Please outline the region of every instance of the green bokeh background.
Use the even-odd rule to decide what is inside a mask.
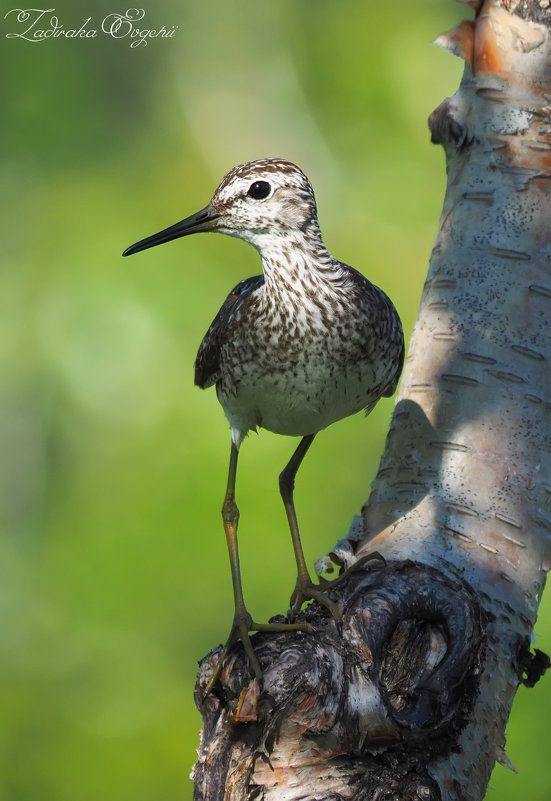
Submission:
[[[392,3],[318,0],[162,0],[145,8],[147,27],[178,26],[174,36],[136,47],[101,33],[95,39],[53,39],[33,43],[4,36],[19,29],[4,0],[0,17],[2,212],[0,318],[0,512],[1,516],[0,789],[1,801],[179,801],[191,798],[189,776],[201,722],[192,700],[197,659],[226,637],[231,617],[231,585],[219,512],[229,452],[229,430],[214,393],[193,388],[193,361],[199,341],[230,287],[259,269],[257,254],[241,242],[223,237],[194,237],[123,260],[124,247],[204,206],[223,174],[234,164],[264,156],[284,156],[299,163],[314,182],[325,240],[335,255],[359,268],[394,297],[408,333],[413,324],[445,188],[444,154],[429,143],[426,116],[458,86],[463,65],[429,43],[465,15],[465,7],[441,0],[396,0]],[[310,562],[342,537],[366,496],[378,462],[393,401],[383,401],[367,422],[360,416],[339,423],[319,437],[301,471],[296,500]],[[243,568],[247,601],[257,620],[285,610],[294,579],[292,551],[277,490],[277,477],[295,442],[263,432],[244,443],[238,480]],[[534,691],[519,690],[508,732],[508,753],[521,775],[496,767],[487,798],[505,801],[522,796],[548,801],[551,788],[546,731],[551,685],[545,680]],[[105,15],[127,10],[109,0],[65,0],[54,5],[63,27],[99,28]],[[543,604],[537,628],[539,646],[551,650],[550,601]]]

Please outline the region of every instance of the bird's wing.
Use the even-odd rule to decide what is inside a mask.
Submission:
[[[396,369],[392,379],[382,393],[382,397],[391,397],[395,392],[402,372],[405,353],[405,345],[402,337],[401,350],[396,362]]]
[[[394,371],[387,385],[381,392],[383,397],[391,397],[396,390],[402,371],[404,362],[405,350],[403,330],[400,318],[392,302],[384,292],[379,289],[386,308],[387,320],[387,335],[388,340],[387,344],[389,361],[394,363]]]
[[[334,283],[341,286],[355,287],[360,297],[367,300],[367,308],[380,319],[373,320],[368,311],[367,318],[372,325],[382,326],[386,332],[387,343],[386,341],[387,355],[383,354],[383,358],[388,359],[390,364],[394,366],[387,384],[382,387],[381,397],[389,397],[393,395],[396,389],[403,367],[405,351],[402,325],[398,314],[392,302],[383,290],[370,282],[364,275],[348,265],[337,261],[337,276]],[[385,350],[385,342],[381,348]]]
[[[195,363],[195,384],[203,389],[207,388],[217,382],[220,377],[220,353],[225,340],[228,325],[232,317],[248,296],[264,285],[264,275],[257,275],[243,280],[230,292],[205,335],[199,348]]]

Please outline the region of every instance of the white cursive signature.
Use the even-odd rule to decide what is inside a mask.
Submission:
[[[98,34],[98,28],[89,27],[93,17],[87,17],[78,28],[67,28],[59,21],[54,8],[43,9],[33,8],[24,9],[16,8],[10,10],[4,16],[4,20],[13,14],[18,23],[22,25],[24,29],[18,32],[10,32],[5,34],[6,38],[19,38],[33,43],[53,38],[96,38]],[[145,9],[130,8],[124,13],[113,13],[106,16],[101,22],[101,31],[105,34],[117,39],[129,38],[131,48],[147,44],[149,39],[160,38],[173,38],[178,26],[165,27],[164,25],[157,29],[140,28],[135,24],[145,17]]]

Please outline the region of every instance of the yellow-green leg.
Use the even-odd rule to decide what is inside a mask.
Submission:
[[[303,437],[288,463],[280,475],[279,480],[280,491],[286,512],[294,550],[297,568],[297,580],[295,588],[291,596],[289,618],[291,619],[307,600],[316,600],[328,609],[338,624],[342,616],[338,606],[326,597],[325,590],[329,588],[330,584],[323,588],[318,584],[312,582],[306,563],[300,537],[298,523],[294,503],[294,489],[296,474],[316,435],[310,434]]]
[[[239,511],[235,499],[235,487],[239,448],[232,442],[227,487],[222,510],[223,522],[229,554],[234,598],[234,617],[231,630],[213,674],[206,687],[205,694],[210,693],[219,678],[225,661],[232,647],[237,641],[241,640],[253,671],[258,680],[262,683],[262,671],[255,653],[248,632],[257,631],[266,631],[277,632],[293,630],[312,631],[311,625],[305,623],[263,624],[254,622],[244,603],[238,550],[237,533],[239,517]]]

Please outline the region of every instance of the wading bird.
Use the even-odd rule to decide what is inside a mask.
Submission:
[[[232,627],[216,669],[208,685],[207,692],[215,685],[232,644],[241,640],[257,678],[263,676],[249,637],[251,631],[311,630],[307,623],[254,623],[243,598],[237,542],[238,510],[234,496],[239,447],[249,431],[261,427],[278,434],[302,437],[278,481],[288,520],[297,566],[297,582],[290,601],[290,619],[310,598],[322,603],[339,620],[339,611],[320,585],[312,581],[303,555],[293,497],[296,473],[316,434],[336,421],[364,409],[368,415],[381,397],[393,395],[402,369],[404,349],[402,327],[398,313],[385,293],[353,268],[331,257],[322,240],[313,188],[300,168],[282,159],[264,159],[235,167],[224,177],[206,208],[159,232],[140,241],[123,251],[125,256],[192,233],[213,231],[239,238],[257,248],[262,261],[263,274],[242,280],[228,295],[200,345],[195,364],[195,382],[201,389],[216,385],[217,395],[231,426],[231,448],[227,487],[222,512],[229,553],[235,605]]]

